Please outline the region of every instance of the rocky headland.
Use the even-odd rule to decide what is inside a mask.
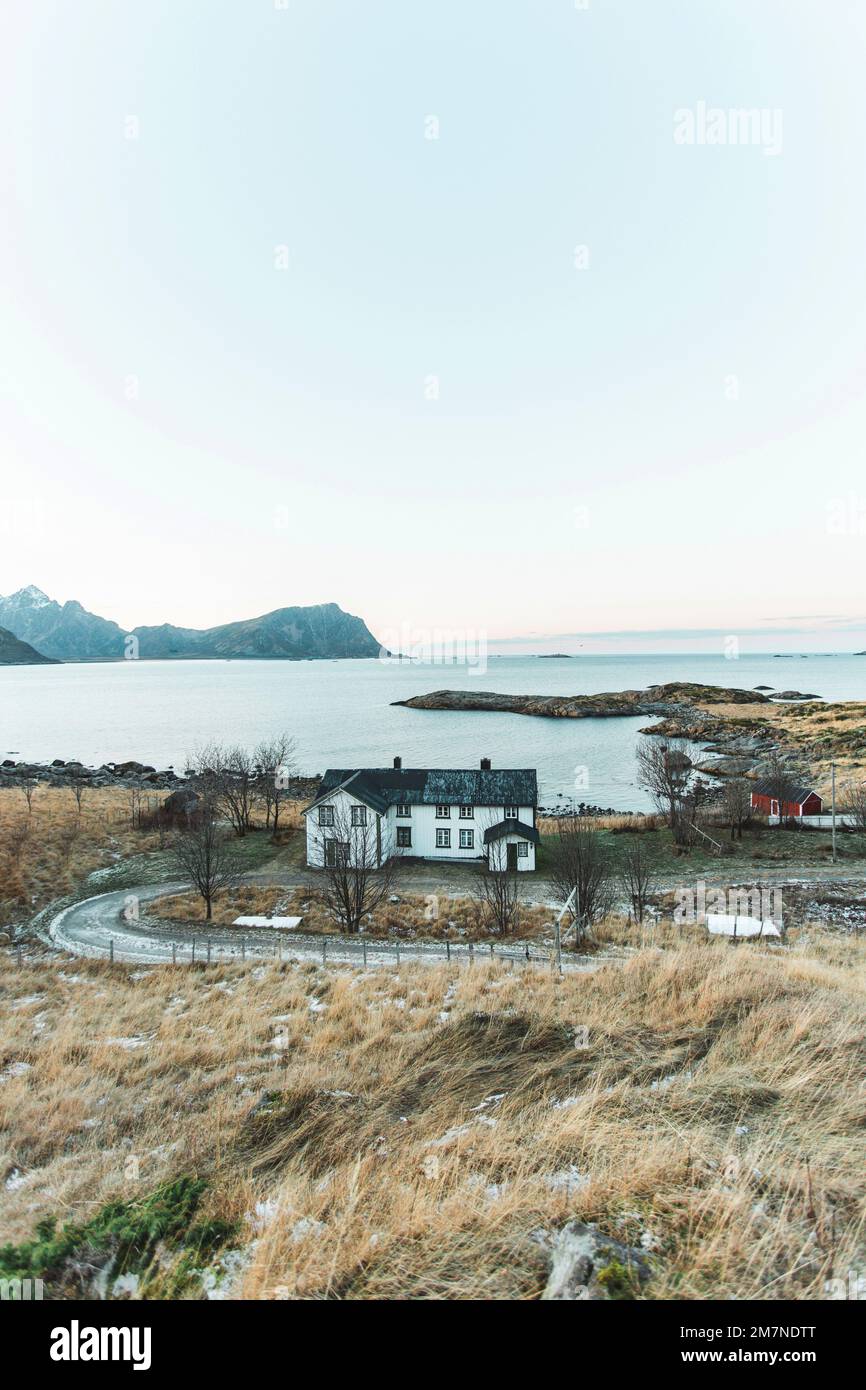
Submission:
[[[706,757],[695,761],[695,769],[712,776],[752,775],[772,751],[786,744],[777,726],[764,717],[769,707],[795,704],[800,708],[820,697],[789,690],[777,693],[768,688],[764,690],[719,687],[687,682],[672,682],[643,689],[585,695],[512,695],[486,691],[441,690],[393,703],[407,708],[436,711],[500,712],[539,717],[576,719],[597,718],[648,717],[659,721],[641,730],[643,734],[683,738],[698,746]]]

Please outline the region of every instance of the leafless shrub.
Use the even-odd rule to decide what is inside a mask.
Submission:
[[[383,863],[379,823],[366,808],[361,823],[353,820],[350,807],[335,805],[332,825],[317,828],[317,858],[322,862],[324,878],[320,896],[326,911],[345,932],[354,934],[360,930],[364,919],[377,909],[391,890],[394,869],[390,860]]]
[[[205,803],[199,816],[179,832],[171,848],[171,855],[180,872],[190,879],[205,904],[207,921],[211,919],[214,895],[220,890],[234,886],[242,875],[237,855],[224,828],[220,823],[216,808],[210,803]]]
[[[283,802],[289,795],[289,783],[297,768],[297,744],[286,732],[269,739],[260,741],[255,750],[253,757],[257,772],[256,785],[256,795],[265,808],[266,828],[270,828],[273,819],[273,835],[278,835],[280,810]]]
[[[842,809],[852,827],[860,831],[866,831],[866,783],[850,784],[844,792]]]
[[[657,866],[657,859],[655,854],[642,839],[635,839],[625,844],[620,855],[620,882],[629,903],[633,920],[639,923],[643,922],[649,900],[653,892]]]
[[[519,876],[515,870],[494,868],[484,859],[477,873],[473,889],[473,896],[479,907],[485,926],[491,931],[502,937],[514,934],[518,928],[521,917],[521,886]]]
[[[580,817],[571,817],[560,821],[551,856],[550,878],[559,901],[563,906],[569,902],[575,929],[576,940],[580,940],[594,923],[602,919],[610,909],[614,898],[616,867],[615,858],[600,833]]]
[[[730,839],[742,839],[744,826],[751,816],[751,784],[746,778],[738,776],[727,779],[722,790],[722,805],[725,816],[730,826]]]

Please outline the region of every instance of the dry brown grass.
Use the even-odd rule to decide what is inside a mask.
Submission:
[[[157,831],[145,833],[132,827],[129,794],[122,788],[87,789],[83,794],[80,813],[71,789],[40,786],[34,792],[30,813],[23,790],[12,787],[0,788],[0,926],[34,912],[48,902],[75,889],[95,869],[107,867],[128,856],[158,848],[163,839]],[[142,793],[142,806],[157,805],[166,792]]]
[[[625,813],[621,814],[587,816],[582,818],[583,822],[595,829],[611,831],[613,833],[640,833],[653,831],[666,826],[665,816],[656,814]],[[537,823],[540,835],[556,835],[563,821],[556,817],[539,817]]]
[[[2,1048],[0,1055],[0,1175],[18,1174],[0,1196],[0,1223],[9,1240],[21,1241],[45,1214],[85,1220],[110,1196],[128,1197],[178,1173],[200,1172],[211,1180],[208,1213],[237,1222],[244,1263],[235,1291],[244,1297],[535,1298],[547,1272],[531,1233],[576,1218],[594,1221],[611,1236],[654,1247],[656,1272],[646,1292],[651,1298],[812,1298],[863,1261],[864,992],[864,944],[815,931],[784,952],[678,940],[668,950],[646,949],[624,966],[558,980],[546,972],[492,965],[361,970],[277,964],[149,969],[31,956],[19,970],[7,951],[0,961]],[[272,1108],[251,1113],[265,1092],[276,1093]],[[581,1175],[570,1190],[556,1174]]]
[[[367,936],[409,939],[441,939],[451,934],[465,941],[488,940],[490,934],[479,905],[473,898],[401,893],[396,894],[397,902],[385,902],[370,916],[366,929]],[[219,892],[214,899],[212,920],[215,925],[228,926],[240,915],[294,915],[303,917],[301,931],[313,933],[339,933],[340,929],[329,915],[316,891],[307,887],[293,890],[245,884]],[[150,908],[152,914],[165,920],[183,923],[204,921],[204,901],[193,893],[165,894],[154,900]],[[523,904],[518,936],[523,940],[535,937],[551,924],[551,908]]]
[[[802,755],[809,768],[816,789],[826,800],[830,793],[830,758],[837,763],[837,788],[841,788],[847,779],[862,783],[866,769],[866,702],[845,702],[831,703],[807,702],[803,704],[699,705],[707,714],[734,722],[745,720],[758,721],[771,725],[778,735],[781,743]]]

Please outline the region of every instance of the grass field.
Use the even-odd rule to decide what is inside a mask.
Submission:
[[[7,950],[0,957],[0,1224],[9,1243],[0,1253],[0,1272],[43,1276],[49,1298],[91,1293],[98,1283],[114,1296],[197,1297],[210,1285],[246,1298],[536,1298],[546,1285],[548,1260],[533,1234],[579,1219],[649,1255],[653,1275],[640,1294],[650,1298],[821,1298],[827,1281],[864,1265],[864,944],[829,933],[799,933],[783,951],[703,944],[668,928],[624,966],[573,978],[495,965],[358,970],[277,964],[142,969],[28,953],[20,968]],[[607,1288],[624,1298],[639,1292],[627,1271],[611,1266]]]

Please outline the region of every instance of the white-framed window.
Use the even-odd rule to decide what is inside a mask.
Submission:
[[[436,809],[436,819],[450,819],[451,815],[451,807],[447,804],[437,804]]]
[[[411,827],[402,827],[397,827],[396,834],[396,843],[398,848],[410,848],[412,843],[411,836],[412,834]]]
[[[397,804],[396,809],[396,818],[407,818],[411,817],[412,807],[408,804]]]
[[[319,806],[318,813],[318,823],[320,827],[330,827],[334,825],[334,807],[329,805]]]
[[[529,854],[529,843],[526,841],[517,841],[517,858],[526,858]]]
[[[459,818],[465,820],[474,819],[474,807],[471,805],[461,805],[459,811]]]
[[[351,809],[351,823],[353,827],[365,827],[367,824],[367,808],[364,806],[353,805]]]
[[[518,819],[518,806],[505,806],[504,811],[505,819]]]
[[[436,848],[451,848],[451,834],[450,829],[441,828],[437,828],[436,833]]]
[[[459,843],[461,849],[474,849],[474,829],[461,829],[459,833]]]

